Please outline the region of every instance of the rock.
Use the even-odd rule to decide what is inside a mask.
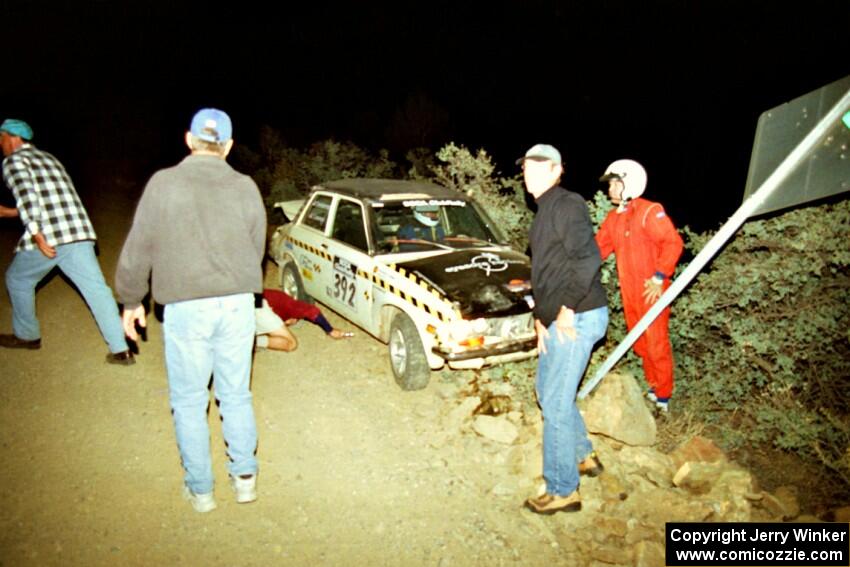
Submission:
[[[639,524],[629,531],[625,539],[627,545],[634,545],[644,541],[649,542],[663,543],[665,539],[664,524],[660,524],[654,528],[641,523]]]
[[[519,432],[516,426],[504,417],[496,417],[484,415],[477,415],[472,422],[472,429],[481,436],[494,441],[505,444],[511,444],[517,439]]]
[[[829,516],[830,520],[835,522],[846,523],[850,522],[850,506],[845,506],[830,511]]]
[[[670,456],[677,470],[687,462],[697,462],[714,463],[726,461],[726,455],[709,439],[699,436],[694,436],[671,452]]]
[[[463,423],[472,413],[481,402],[480,398],[476,396],[472,396],[465,399],[450,411],[445,420],[445,428],[449,431],[459,430]]]
[[[666,564],[666,557],[664,547],[660,544],[649,541],[640,541],[634,548],[634,567],[658,567]]]
[[[513,496],[517,493],[518,487],[514,484],[508,481],[505,481],[498,484],[491,489],[491,493],[496,496]]]
[[[523,414],[519,411],[511,411],[507,413],[507,418],[513,423],[518,426],[522,425]]]
[[[798,491],[794,486],[783,486],[776,489],[775,494],[776,497],[781,503],[786,512],[786,516],[783,518],[789,520],[795,518],[800,515],[800,508],[797,496]]]
[[[654,449],[643,447],[622,447],[618,455],[618,462],[640,474],[659,487],[666,488],[672,486],[672,478],[679,467],[674,467],[672,460],[669,456]]]
[[[532,440],[524,444],[512,447],[508,453],[507,460],[510,472],[524,479],[534,479],[542,476],[542,446],[539,441]]]
[[[753,482],[752,475],[746,470],[731,466],[724,466],[719,477],[715,482],[708,496],[716,503],[714,520],[728,522],[748,522],[752,520],[752,506],[750,500],[753,488]]]
[[[628,492],[623,480],[616,475],[609,472],[606,472],[598,477],[601,490],[602,499],[608,502],[617,502],[625,500],[628,496]]]
[[[620,538],[624,538],[628,532],[627,522],[620,518],[612,516],[602,515],[597,515],[592,520],[595,531],[596,530],[603,534],[610,535]]]
[[[653,510],[654,517],[652,523],[656,524],[663,525],[667,522],[703,522],[717,515],[717,511],[713,503],[691,497],[681,498],[682,499],[668,498],[663,510]]]
[[[686,489],[695,494],[705,494],[709,492],[721,475],[722,470],[721,466],[709,463],[691,462],[687,462],[680,467],[673,478],[673,484],[678,487]]]
[[[602,546],[594,546],[591,550],[590,554],[593,559],[607,564],[624,565],[632,565],[632,557],[631,550],[608,545]]]
[[[633,376],[622,374],[609,374],[600,384],[594,393],[582,404],[585,424],[588,431],[605,435],[630,445],[647,446],[653,445],[656,440],[656,422],[643,400],[643,394]]]

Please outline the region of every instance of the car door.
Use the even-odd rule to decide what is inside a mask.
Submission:
[[[339,196],[332,215],[328,245],[332,266],[326,292],[329,298],[328,305],[351,321],[367,330],[371,330],[371,309],[373,300],[369,276],[373,263],[369,253],[370,244],[368,234],[364,207],[359,201]]]
[[[310,296],[324,303],[328,302],[327,291],[328,285],[332,280],[332,261],[328,246],[327,231],[330,225],[333,196],[325,193],[315,193],[309,203],[296,229],[289,234],[293,245],[292,250],[299,268],[305,292]]]

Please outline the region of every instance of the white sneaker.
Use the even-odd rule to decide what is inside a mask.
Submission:
[[[668,401],[656,401],[655,404],[659,412],[664,413],[668,413]]]
[[[212,492],[204,494],[194,494],[189,487],[184,485],[184,498],[190,502],[195,510],[200,513],[204,513],[209,512],[217,508],[217,505]]]
[[[657,402],[658,400],[656,395],[653,389],[649,389],[646,394],[646,398],[650,400],[652,402]]]
[[[256,481],[256,474],[250,475],[230,476],[231,485],[235,493],[237,503],[249,503],[257,500]]]

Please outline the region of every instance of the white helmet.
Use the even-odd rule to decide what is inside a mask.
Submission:
[[[425,213],[438,213],[440,208],[436,205],[421,205],[414,207],[414,216],[419,222],[428,227],[434,227],[439,223],[439,219],[436,217],[430,217]]]
[[[621,198],[624,200],[630,200],[641,196],[646,188],[647,180],[647,173],[641,164],[631,159],[620,159],[610,164],[606,170],[604,175],[600,177],[600,181],[607,181],[611,179],[618,179],[623,182],[624,188]]]

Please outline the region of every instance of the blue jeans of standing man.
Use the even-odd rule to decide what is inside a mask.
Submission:
[[[6,283],[13,310],[12,322],[14,335],[23,340],[41,339],[40,325],[36,317],[35,290],[38,283],[57,265],[84,297],[109,348],[112,353],[122,352],[128,349],[117,305],[111,290],[106,283],[94,252],[94,241],[81,241],[55,246],[56,256],[48,259],[40,250],[17,251],[6,273]]]
[[[543,439],[543,471],[547,493],[557,496],[567,496],[578,488],[579,482],[578,463],[587,457],[592,450],[583,419],[576,405],[576,395],[579,383],[587,366],[594,344],[604,336],[608,325],[608,307],[600,307],[592,310],[576,314],[574,322],[578,337],[574,340],[564,336],[562,345],[559,341],[554,321],[548,328],[549,337],[545,342],[547,352],[539,355],[536,385],[537,397],[542,409],[544,422]]]
[[[185,483],[194,494],[205,494],[213,491],[213,478],[207,410],[209,403],[208,383],[212,374],[215,396],[219,400],[223,434],[229,457],[228,470],[232,476],[255,474],[258,468],[256,457],[257,435],[250,388],[251,367],[255,325],[253,293],[189,300],[166,305],[164,312],[164,331],[165,353],[171,403],[177,442],[185,472]]]

